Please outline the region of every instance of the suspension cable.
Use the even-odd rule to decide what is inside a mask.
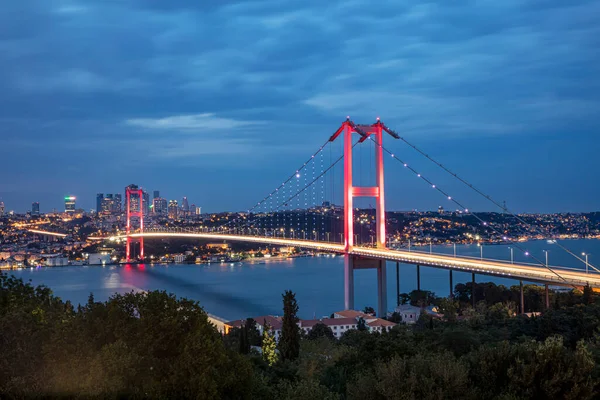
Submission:
[[[549,232],[544,228],[532,224],[526,221],[517,214],[513,212],[504,205],[500,203],[484,192],[457,174],[423,151],[415,145],[386,126],[386,130],[393,132],[397,135],[399,139],[423,156],[462,183],[490,202],[522,223],[535,229],[539,233],[548,235]],[[555,244],[560,248],[581,262],[585,263],[596,271],[600,272],[597,268],[563,245],[556,240],[555,239]]]
[[[399,158],[393,153],[383,146],[379,144],[377,140],[370,137],[376,145],[380,146],[384,151],[392,156],[392,158],[403,164],[407,169],[427,183],[434,189],[444,195],[447,199],[451,201],[481,222],[484,226],[488,227],[496,233],[502,235],[502,233],[500,232],[477,215],[472,212],[461,203],[452,197],[446,192],[437,186],[430,180],[421,174],[411,166],[410,166]],[[532,259],[561,279],[566,282],[566,279],[549,266],[535,256],[528,252],[516,242],[503,235],[506,240],[515,247],[523,252],[523,253],[531,255]],[[577,286],[571,285],[575,288]]]

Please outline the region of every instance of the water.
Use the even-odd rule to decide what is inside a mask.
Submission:
[[[15,276],[31,281],[35,285],[43,284],[51,288],[55,294],[76,304],[85,302],[91,291],[97,300],[106,300],[114,293],[125,293],[131,291],[159,289],[174,293],[179,296],[198,300],[207,311],[227,319],[234,319],[267,314],[282,315],[282,292],[288,289],[296,292],[301,318],[321,317],[343,309],[343,256],[331,257],[310,257],[249,263],[198,265],[177,265],[173,264],[129,266],[37,268],[11,271]],[[585,269],[585,265],[563,251],[555,244],[548,244],[545,240],[519,244],[531,254],[528,258],[518,250],[514,251],[515,262],[533,262],[532,255],[545,261],[544,249],[549,250],[549,264]],[[356,270],[355,275],[355,308],[361,309],[368,305],[376,308],[376,272],[372,270]],[[448,271],[444,270],[421,267],[421,288],[445,297],[449,292]],[[600,240],[570,240],[560,242],[579,256],[582,252],[591,252],[590,263],[600,258]],[[412,265],[400,265],[400,287],[402,293],[416,289],[416,268]],[[484,258],[510,259],[510,250],[505,245],[484,245],[483,252]],[[395,302],[396,288],[395,263],[388,263],[388,303],[391,309]],[[480,257],[480,248],[475,245],[457,246],[458,255]],[[518,284],[516,280],[477,275],[477,281],[491,281],[508,285]],[[454,271],[453,277],[454,284],[471,281],[471,274]],[[453,246],[433,246],[433,252],[453,254]],[[428,252],[429,246],[417,250]]]

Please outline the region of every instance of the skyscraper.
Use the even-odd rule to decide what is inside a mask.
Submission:
[[[4,203],[1,200],[0,203],[0,216],[3,216],[4,215],[5,207]]]
[[[31,214],[34,215],[38,215],[40,214],[39,207],[39,202],[34,202],[32,203],[32,207]]]
[[[115,214],[120,214],[122,211],[122,195],[120,194],[114,194],[113,201],[113,207],[112,212]]]
[[[96,200],[96,211],[99,215],[102,211],[102,208],[103,204],[104,194],[102,193],[97,193]]]
[[[166,215],[168,209],[167,200],[159,197],[160,198],[155,198],[153,201],[153,208],[152,212],[155,214],[160,215]]]
[[[184,217],[185,215],[186,217],[189,213],[189,204],[187,199],[188,198],[184,196],[182,200],[182,205],[181,205]]]
[[[153,199],[160,198],[160,194],[159,190],[154,190],[153,195]]]
[[[150,197],[148,192],[144,191],[143,194],[143,201],[142,203],[144,216],[149,214],[150,206]]]
[[[139,196],[135,193],[131,195],[130,200],[130,207],[129,211],[132,212],[136,212],[142,210],[141,205],[143,199],[139,198]],[[132,190],[137,190],[140,188],[136,185],[132,184],[128,186],[125,188],[126,192],[128,187]],[[127,212],[127,204],[125,207],[125,211]]]
[[[191,206],[190,204],[189,210],[189,214],[193,216],[194,215],[196,214],[196,206],[197,205],[193,204]]]
[[[76,208],[76,197],[74,196],[67,196],[64,198],[65,204],[65,212],[68,213],[74,213]]]
[[[178,204],[177,200],[171,200],[169,201],[168,210],[168,215],[170,219],[177,219],[178,217]]]

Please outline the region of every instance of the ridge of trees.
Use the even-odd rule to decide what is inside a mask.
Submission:
[[[76,307],[53,295],[49,288],[32,286],[18,279],[0,273],[0,398],[164,398],[241,399],[383,399],[410,398],[435,399],[591,399],[600,397],[600,306],[592,292],[559,294],[559,308],[550,310],[537,317],[509,316],[503,302],[489,303],[482,299],[473,309],[464,304],[463,319],[436,320],[424,314],[414,326],[399,325],[385,334],[350,329],[338,340],[332,340],[325,326],[315,325],[315,332],[304,337],[295,329],[276,345],[272,331],[267,329],[260,335],[255,321],[249,319],[235,335],[223,337],[209,321],[207,315],[198,302],[174,296],[163,291],[116,294],[103,303],[90,296],[87,303]],[[283,294],[284,327],[296,320],[299,308],[293,292]],[[440,305],[447,314],[452,304]],[[461,299],[447,301],[460,303]],[[262,354],[256,351],[262,345]]]

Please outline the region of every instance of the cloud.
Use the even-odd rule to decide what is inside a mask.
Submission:
[[[263,123],[259,121],[247,121],[218,117],[212,113],[201,113],[203,114],[179,115],[161,118],[139,118],[129,119],[125,121],[127,125],[150,129],[173,130],[227,130],[258,125]]]
[[[168,171],[184,158],[214,168],[255,154],[274,169],[284,168],[275,162],[317,148],[348,114],[361,123],[379,116],[396,130],[435,143],[446,143],[447,137],[494,139],[507,134],[541,140],[549,134],[583,136],[600,128],[594,114],[600,103],[600,82],[598,76],[600,29],[595,17],[600,13],[600,3],[593,1],[530,0],[449,2],[445,0],[417,1],[380,0],[375,6],[366,0],[329,1],[313,0],[272,1],[114,0],[9,0],[0,15],[0,120],[27,121],[3,125],[2,139],[16,137],[9,153],[29,152],[34,170],[48,154],[34,151],[28,140],[40,149],[69,150],[86,154],[72,161],[84,171],[86,161],[120,156],[117,171],[129,162],[145,163],[143,153]],[[139,160],[124,156],[127,149],[140,149]],[[104,179],[121,179],[117,172]]]

